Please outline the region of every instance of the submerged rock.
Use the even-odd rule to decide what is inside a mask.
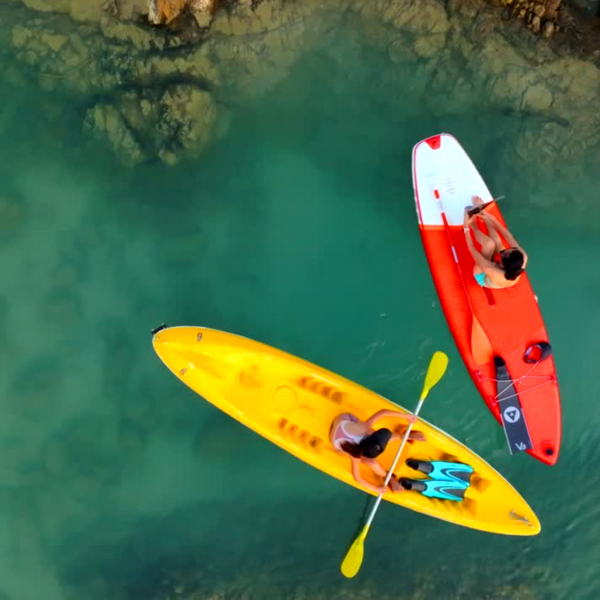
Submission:
[[[210,93],[188,84],[183,84],[170,87],[160,99],[160,115],[159,130],[166,136],[161,149],[180,148],[194,154],[201,152],[212,139],[216,118],[216,104]]]
[[[557,24],[561,18],[560,13],[562,9],[562,0],[501,0],[502,4],[509,8],[516,18],[526,23],[528,28],[536,34],[542,33],[544,37],[549,38],[554,34]]]
[[[0,194],[0,233],[5,233],[12,232],[20,228],[25,223],[27,214],[26,208],[23,200],[12,194],[8,195]]]
[[[138,141],[119,110],[113,104],[98,104],[87,112],[84,123],[85,128],[90,131],[95,135],[107,139],[110,145],[117,155],[121,157],[126,164],[133,165],[138,164],[144,160],[145,154],[140,143]]]
[[[474,104],[488,108],[525,112],[569,125],[561,135],[573,161],[600,144],[600,114],[589,109],[600,92],[600,71],[593,63],[573,57],[556,57],[545,42],[536,46],[524,42],[515,20],[504,22],[499,11],[485,0],[426,0],[417,4],[404,0],[321,0],[317,2],[288,2],[281,0],[90,0],[21,0],[37,17],[13,23],[9,39],[19,61],[33,68],[43,88],[73,92],[84,106],[92,93],[95,104],[84,111],[86,128],[108,141],[111,148],[129,165],[159,159],[170,165],[207,149],[224,122],[221,97],[240,104],[263,97],[287,76],[292,65],[322,42],[342,20],[351,21],[359,44],[380,49],[390,57],[390,71],[373,75],[381,83],[398,85],[415,98],[433,91],[447,93],[446,110],[466,112]],[[509,10],[543,37],[550,37],[568,22],[562,0],[501,0]],[[395,66],[409,63],[415,72],[410,81]],[[343,67],[344,53],[334,58],[335,48],[324,50]]]
[[[184,11],[189,10],[194,17],[199,27],[208,27],[210,23],[217,4],[217,0],[148,0],[148,20],[155,25],[168,24],[178,18]]]
[[[112,148],[127,164],[132,165],[157,157],[167,164],[174,164],[183,157],[191,157],[200,155],[216,134],[217,130],[217,112],[216,103],[211,93],[192,84],[176,84],[168,87],[164,92],[150,89],[138,92],[133,91],[124,93],[112,103],[99,103],[88,111],[85,121],[87,129],[107,139]]]

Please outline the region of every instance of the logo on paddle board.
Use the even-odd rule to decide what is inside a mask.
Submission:
[[[521,415],[519,409],[513,406],[509,406],[504,410],[503,415],[504,420],[511,424],[515,423],[520,420]]]

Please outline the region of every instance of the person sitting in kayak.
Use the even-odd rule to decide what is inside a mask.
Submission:
[[[405,430],[401,425],[394,434],[387,428],[375,430],[373,425],[379,420],[386,417],[392,417],[405,420],[409,423],[416,422],[416,416],[391,410],[380,410],[365,421],[361,421],[358,417],[350,413],[341,414],[333,421],[330,432],[330,439],[332,444],[337,451],[348,455],[351,460],[352,474],[356,482],[378,494],[386,492],[386,487],[373,485],[362,477],[360,473],[360,464],[368,466],[376,475],[386,478],[387,473],[375,458],[384,452],[389,442],[402,439]],[[401,492],[405,489],[393,476],[388,483],[393,492]],[[425,437],[422,432],[411,431],[408,441],[424,441]]]
[[[466,207],[464,218],[464,229],[467,245],[475,262],[473,273],[475,279],[481,287],[496,288],[506,288],[514,286],[518,281],[528,262],[528,256],[507,229],[492,215],[482,210],[476,213],[472,208]],[[477,227],[470,227],[474,218],[481,218],[488,228],[488,236]],[[472,230],[481,248],[480,252],[476,249],[470,233]],[[476,195],[473,199],[475,207],[483,205],[483,200]],[[504,238],[511,247],[505,248],[500,236]]]

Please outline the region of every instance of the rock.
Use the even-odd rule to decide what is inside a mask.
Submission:
[[[158,25],[162,23],[162,15],[159,11],[158,3],[157,0],[148,0],[148,20],[151,24]]]
[[[434,0],[424,0],[418,3],[412,3],[407,5],[403,3],[390,3],[387,9],[382,16],[384,22],[390,24],[399,29],[405,29],[412,32],[446,33],[450,29],[450,25],[446,11],[443,5]]]
[[[555,26],[553,22],[551,21],[546,21],[543,26],[542,29],[542,34],[544,38],[549,39],[553,35],[555,30]]]
[[[5,233],[12,231],[14,231],[22,226],[26,219],[26,211],[23,202],[11,195],[6,195],[2,194],[0,197],[0,232]]]
[[[228,35],[239,36],[275,31],[290,24],[294,21],[295,14],[293,10],[284,6],[280,0],[270,0],[261,2],[254,10],[251,4],[237,4],[231,12],[225,11],[220,11],[216,13],[212,29]]]
[[[124,92],[109,103],[100,103],[86,113],[85,128],[99,137],[106,139],[125,164],[132,166],[155,157],[172,166],[185,157],[198,156],[217,135],[219,130],[216,105],[211,93],[193,84],[174,84],[164,92],[148,87],[144,90]]]
[[[430,58],[436,54],[445,46],[446,38],[446,34],[435,34],[428,36],[419,36],[413,45],[413,49],[416,55],[423,58]]]
[[[78,0],[71,0],[69,12],[72,18],[78,21],[87,22],[99,22],[105,10],[104,6],[106,1],[102,0],[88,0],[84,1]]]
[[[174,166],[180,162],[180,160],[177,154],[171,150],[165,148],[161,148],[158,153],[158,158],[165,164],[169,166]]]
[[[536,3],[534,7],[534,11],[535,15],[541,18],[543,17],[546,11],[546,7],[540,3]]]
[[[132,70],[137,84],[144,88],[149,88],[154,83],[169,80],[193,80],[201,82],[208,87],[218,86],[221,80],[221,72],[210,54],[208,45],[203,45],[192,53],[188,53],[184,56],[166,56],[162,53],[149,58],[141,58],[135,61]]]
[[[196,21],[197,25],[201,28],[205,28],[209,27],[212,20],[213,14],[215,7],[215,0],[191,0],[190,9]]]
[[[68,43],[68,39],[66,36],[49,33],[44,32],[41,36],[41,41],[47,46],[55,53],[57,53],[62,50],[64,46]]]
[[[12,30],[12,43],[15,48],[23,48],[31,38],[31,30],[21,25],[15,25]]]
[[[159,125],[160,131],[166,136],[170,146],[175,149],[180,148],[197,153],[204,149],[212,138],[217,117],[216,104],[211,94],[190,84],[181,84],[170,87],[161,98],[160,104],[162,119]]]
[[[407,62],[416,58],[410,47],[407,47],[406,37],[402,36],[390,42],[387,49],[388,55],[391,61],[396,64],[401,64]]]
[[[103,19],[100,24],[101,31],[105,38],[112,41],[113,40],[119,44],[126,43],[130,44],[136,49],[141,51],[158,50],[164,48],[164,37],[158,34],[154,31],[140,28],[136,23],[114,19]],[[112,56],[113,62],[120,61],[120,57],[116,52]],[[176,41],[172,39],[171,43],[173,48],[177,45]],[[131,61],[131,56],[126,58]]]
[[[531,22],[533,32],[535,33],[539,33],[541,28],[541,21],[540,17],[536,15],[537,16],[534,16]]]
[[[209,25],[216,5],[216,0],[148,0],[148,20],[155,25],[168,24],[175,20],[184,10],[189,9],[194,16],[197,22],[200,27],[205,27]]]
[[[36,11],[45,12],[51,12],[55,11],[68,10],[69,4],[69,0],[61,0],[57,1],[47,0],[22,0],[26,7]]]
[[[169,23],[179,16],[184,9],[188,6],[190,0],[149,0],[148,15],[150,22],[156,25],[165,24]]]
[[[129,165],[134,165],[143,161],[145,157],[144,151],[117,108],[111,104],[98,104],[87,112],[84,123],[85,128],[93,133],[97,136],[106,138],[115,152]]]
[[[523,107],[527,109],[539,111],[547,110],[552,104],[553,100],[553,96],[550,90],[545,86],[541,84],[537,84],[527,89],[523,98]]]

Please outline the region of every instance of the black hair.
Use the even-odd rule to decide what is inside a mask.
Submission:
[[[360,450],[359,445],[349,442],[342,442],[340,446],[342,450],[354,458],[360,458],[361,454]]]
[[[504,270],[504,275],[507,280],[514,280],[523,272],[524,256],[520,250],[516,248],[510,248],[502,252],[501,257],[501,263]]]
[[[375,458],[384,452],[392,436],[392,432],[388,428],[383,428],[376,431],[362,440],[359,445],[361,455],[367,458]]]
[[[375,458],[384,452],[392,436],[392,432],[386,428],[382,428],[367,436],[361,440],[359,444],[354,444],[350,442],[342,442],[341,449],[355,458],[365,457],[366,458]]]

